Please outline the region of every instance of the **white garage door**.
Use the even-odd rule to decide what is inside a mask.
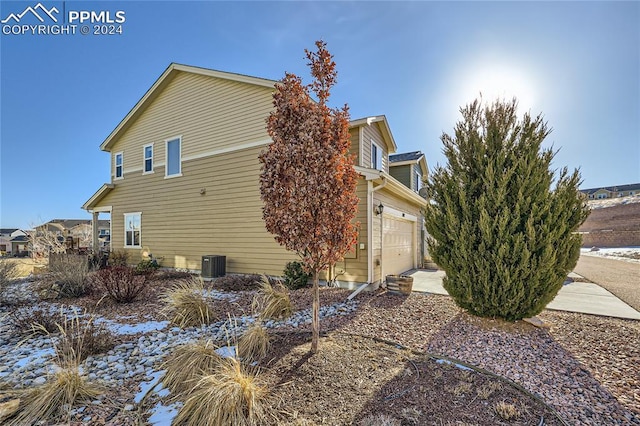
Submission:
[[[384,216],[383,221],[383,232],[382,265],[384,275],[400,274],[413,268],[415,257],[413,243],[414,239],[413,235],[416,223],[390,216]]]

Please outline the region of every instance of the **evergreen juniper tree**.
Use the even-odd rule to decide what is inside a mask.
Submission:
[[[448,163],[446,167],[438,166],[426,184],[432,201],[425,210],[426,227],[430,235],[428,245],[432,258],[446,273],[444,287],[459,306],[478,316],[515,320],[536,315],[555,297],[569,272],[574,268],[579,256],[581,237],[575,232],[588,216],[588,206],[578,190],[580,175],[577,169],[570,174],[565,166],[556,174],[550,167],[556,152],[541,147],[550,130],[540,114],[535,119],[526,113],[520,121],[517,116],[517,103],[515,99],[510,102],[498,101],[487,107],[477,100],[461,110],[462,120],[456,124],[453,137],[444,132],[441,138]]]

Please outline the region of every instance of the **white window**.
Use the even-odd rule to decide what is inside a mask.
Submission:
[[[148,144],[143,147],[144,164],[143,165],[143,173],[153,173],[153,144]]]
[[[119,152],[115,154],[115,162],[114,160],[115,166],[115,179],[119,179],[123,178],[123,152]]]
[[[416,170],[414,179],[415,181],[415,190],[416,192],[419,191],[422,185],[422,176],[420,172]]]
[[[371,168],[374,169],[381,170],[382,166],[382,160],[381,162],[382,154],[382,149],[372,141],[371,142]]]
[[[124,219],[125,235],[124,246],[126,248],[137,248],[141,247],[141,215],[140,211],[135,213],[124,213]]]
[[[179,136],[178,138],[172,139],[166,141],[166,155],[165,176],[168,177],[177,176],[181,176],[181,139]]]

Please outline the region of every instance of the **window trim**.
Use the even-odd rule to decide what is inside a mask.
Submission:
[[[114,153],[114,180],[117,180],[124,179],[124,160],[123,151],[118,152]],[[118,157],[120,157],[120,165],[118,165]],[[118,168],[120,168],[120,176],[118,176]]]
[[[178,135],[180,136],[173,137],[165,140],[165,179],[170,178],[178,177],[182,176],[182,135]],[[168,174],[169,170],[169,152],[168,147],[170,142],[176,141],[176,139],[179,143],[178,160],[179,172],[170,175]]]
[[[152,143],[144,145],[143,148],[143,168],[142,166],[143,173],[141,174],[150,174],[154,173],[154,144],[152,141]],[[151,157],[149,158],[146,157],[146,152],[147,148],[151,148]],[[147,172],[146,168],[146,164],[147,160],[150,160],[151,168]]]
[[[371,168],[377,170],[381,170],[382,172],[383,162],[383,151],[381,146],[376,143],[372,138],[371,140],[370,156],[371,158]],[[379,159],[379,169],[377,168],[378,164],[375,164],[377,159]],[[376,150],[376,152],[379,155],[374,156],[374,146]]]
[[[141,221],[142,212],[128,212],[123,214],[124,216],[124,237],[123,246],[125,249],[134,248],[142,248],[141,240],[142,235],[141,228],[142,228]],[[138,215],[140,218],[139,223],[140,223],[138,231],[139,235],[139,245],[131,244],[133,245],[127,245],[127,216],[131,216],[133,215]],[[134,242],[133,239],[132,237],[132,242]],[[135,228],[133,231],[135,232]]]

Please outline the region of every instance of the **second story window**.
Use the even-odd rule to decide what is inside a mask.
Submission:
[[[372,141],[371,142],[371,168],[374,169],[381,170],[382,168],[382,163],[381,159],[382,153],[382,149]]]
[[[165,175],[166,177],[179,176],[181,175],[181,138],[179,137],[174,139],[168,140],[166,142],[166,156]]]
[[[123,178],[123,154],[124,153],[120,152],[115,154],[115,179],[119,179]]]
[[[152,173],[153,171],[153,144],[149,144],[144,146],[143,150],[144,158],[143,173]]]
[[[417,171],[416,170],[414,180],[415,178],[415,191],[419,191],[422,185],[422,174],[421,176],[420,172]]]

